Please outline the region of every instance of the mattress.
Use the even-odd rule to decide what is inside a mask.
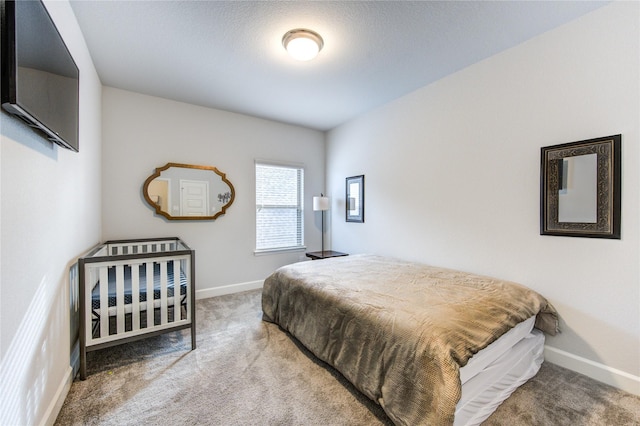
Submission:
[[[513,347],[517,343],[529,334],[533,328],[535,320],[534,316],[520,323],[503,335],[497,340],[487,347],[480,351],[472,357],[466,365],[460,369],[460,380],[463,385],[478,374],[484,370],[487,366]]]
[[[489,417],[502,402],[507,398],[520,386],[537,373],[544,359],[543,355],[544,345],[544,334],[536,329],[532,329],[534,319],[529,319],[519,324],[495,342],[475,355],[464,368],[460,370],[462,385],[462,396],[456,406],[454,422],[455,426],[467,426],[478,425]]]
[[[109,314],[113,316],[117,304],[116,279],[116,267],[108,267],[108,298]],[[146,263],[139,265],[139,300],[141,309],[146,309],[147,293]],[[132,301],[132,267],[128,265],[124,265],[124,299],[125,305],[131,305]],[[160,263],[154,263],[153,284],[153,290],[152,288],[154,302],[159,302],[161,289],[161,284]],[[167,297],[170,304],[174,295],[174,262],[167,262]],[[100,296],[100,286],[97,282],[92,291],[92,309],[95,311],[99,310],[101,305]],[[184,273],[181,270],[179,274],[180,288],[180,295],[185,297],[187,289],[187,281]]]

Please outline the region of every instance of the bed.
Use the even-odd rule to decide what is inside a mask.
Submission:
[[[86,379],[86,356],[88,352],[163,333],[187,328],[191,328],[191,348],[195,350],[195,308],[194,251],[178,238],[154,238],[146,239],[109,241],[96,247],[78,260],[80,315],[80,379]]]
[[[374,255],[356,255],[294,264],[279,268],[265,280],[262,295],[263,320],[279,325],[319,358],[335,368],[361,392],[380,405],[396,425],[469,425],[481,423],[520,385],[536,374],[543,360],[544,333],[557,333],[557,315],[553,307],[539,294],[519,284],[477,275]]]

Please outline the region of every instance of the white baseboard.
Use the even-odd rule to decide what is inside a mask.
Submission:
[[[202,299],[219,296],[241,292],[251,290],[262,288],[264,283],[263,279],[258,281],[255,281],[224,286],[218,287],[214,287],[206,289],[196,290],[196,299]]]
[[[640,377],[625,372],[585,358],[572,354],[562,350],[545,345],[545,360],[560,366],[587,376],[591,378],[635,395],[640,396]]]
[[[71,387],[73,377],[72,376],[73,369],[69,366],[55,394],[43,416],[40,426],[52,426],[55,422],[67,396]]]

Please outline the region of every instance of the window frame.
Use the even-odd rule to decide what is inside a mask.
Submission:
[[[302,251],[306,250],[304,228],[305,224],[304,215],[304,182],[305,168],[303,164],[290,162],[256,159],[254,162],[254,182],[255,188],[254,193],[255,209],[255,224],[254,255],[261,255],[295,251]],[[299,235],[300,237],[299,244],[294,246],[280,247],[258,248],[258,208],[265,208],[264,205],[259,204],[258,197],[258,166],[270,166],[274,167],[299,170],[302,173],[297,190],[298,205],[296,206],[298,213],[299,221],[296,226],[299,226]]]

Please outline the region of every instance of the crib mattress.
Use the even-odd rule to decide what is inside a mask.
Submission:
[[[116,297],[116,267],[108,267],[108,306],[111,308],[117,306]],[[124,300],[126,306],[132,304],[132,268],[129,264],[124,266]],[[140,268],[139,277],[139,302],[147,302],[147,288],[146,265],[142,264],[136,266]],[[154,263],[153,284],[153,299],[160,299],[160,289],[161,285],[160,268],[160,263]],[[175,284],[173,262],[167,262],[167,296],[170,300],[174,295],[174,282]],[[100,286],[97,282],[92,291],[92,309],[96,310],[100,309]],[[184,273],[179,271],[180,295],[186,295],[187,289],[187,280]]]

